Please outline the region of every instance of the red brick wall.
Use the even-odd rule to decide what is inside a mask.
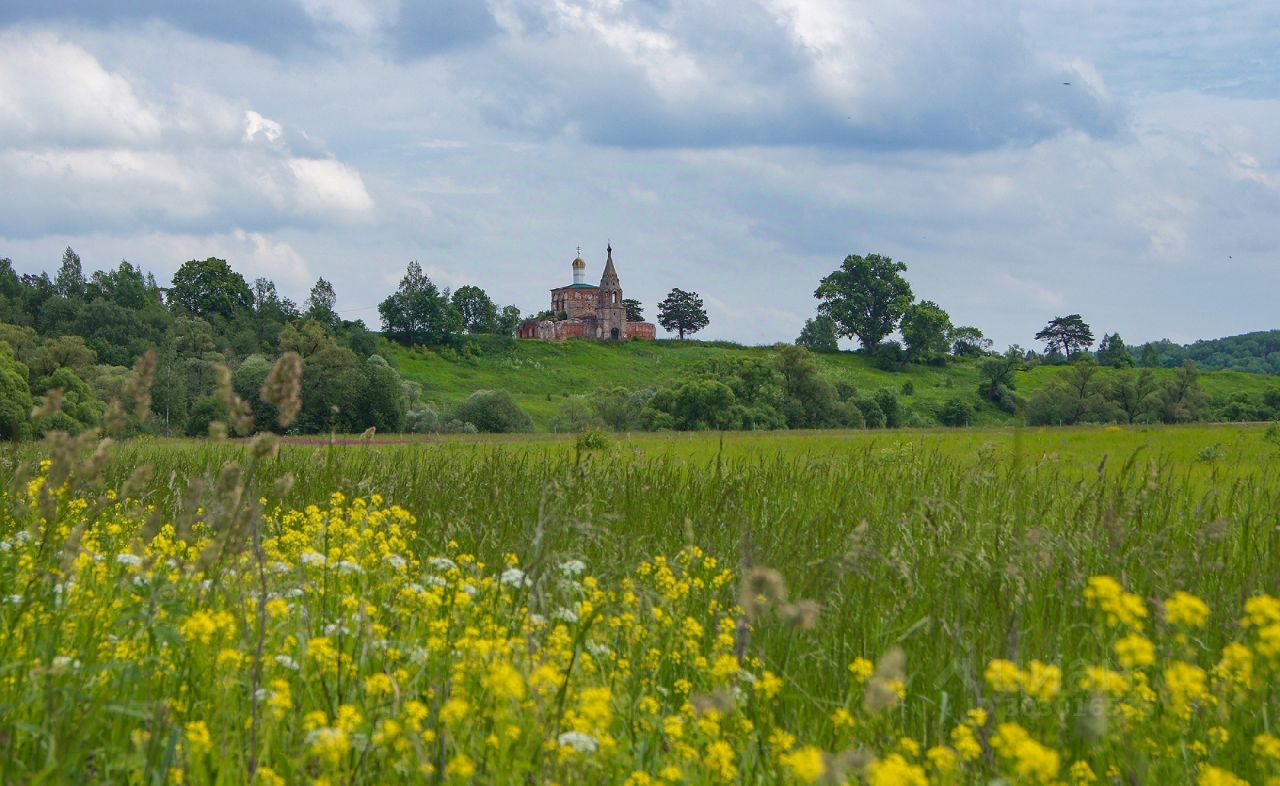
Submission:
[[[641,322],[627,322],[626,325],[625,337],[629,339],[652,340],[656,339],[656,327],[653,323]]]

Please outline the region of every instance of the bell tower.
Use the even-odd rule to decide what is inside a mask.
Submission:
[[[607,258],[597,294],[597,320],[598,328],[597,337],[605,339],[621,339],[626,337],[626,311],[623,301],[623,293],[612,257],[611,242],[607,248]]]

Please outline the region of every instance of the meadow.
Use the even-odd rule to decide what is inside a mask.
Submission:
[[[0,536],[0,781],[37,783],[876,783],[1273,783],[1280,773],[1276,678],[1280,649],[1280,450],[1259,426],[1119,427],[617,436],[591,450],[566,437],[440,438],[341,445],[132,439],[90,456],[92,444],[9,448]]]
[[[747,359],[769,362],[775,353],[774,347],[751,347],[715,342],[673,341],[611,343],[573,340],[563,342],[517,341],[471,336],[469,352],[436,351],[423,347],[408,349],[387,341],[380,346],[404,378],[423,385],[425,397],[444,412],[478,389],[502,389],[508,391],[522,409],[531,416],[537,431],[548,431],[558,409],[569,396],[588,394],[599,388],[623,387],[632,390],[684,381],[702,362]],[[899,370],[885,371],[861,353],[814,354],[820,375],[831,384],[849,383],[867,396],[885,388],[900,396],[901,406],[930,423],[948,400],[960,396],[977,406],[973,424],[985,426],[1012,424],[1012,416],[978,397],[979,374],[975,362],[960,360],[943,366],[908,364]],[[1275,376],[1228,371],[1202,371],[1200,380],[1208,396],[1226,398],[1234,394],[1258,395],[1275,386]],[[1070,366],[1043,365],[1016,372],[1016,390],[1025,397],[1063,377]],[[1152,369],[1158,380],[1171,379],[1174,369]],[[1105,367],[1098,372],[1103,381],[1119,371]],[[910,395],[900,393],[908,381],[913,391]]]

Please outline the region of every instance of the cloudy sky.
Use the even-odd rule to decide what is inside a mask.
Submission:
[[[53,270],[68,244],[95,270],[129,258],[166,281],[185,259],[223,256],[248,278],[267,276],[300,302],[318,275],[335,282],[343,315],[377,325],[376,306],[415,258],[442,287],[473,283],[528,312],[546,307],[548,288],[567,281],[577,245],[597,276],[610,240],[626,293],[649,307],[674,286],[703,294],[712,322],[704,336],[757,343],[792,339],[814,308],[813,289],[847,254],[877,252],[906,262],[914,291],[1004,344],[1034,345],[1033,335],[1051,316],[1080,311],[1098,333],[1118,331],[1130,342],[1166,337],[1181,341],[1280,327],[1280,4],[1268,0],[408,0],[225,0],[221,2],[5,0],[0,9],[0,249],[20,271]]]

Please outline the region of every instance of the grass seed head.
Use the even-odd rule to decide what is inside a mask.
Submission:
[[[301,406],[300,393],[302,370],[302,359],[296,352],[289,351],[281,355],[268,375],[261,389],[262,400],[277,408],[277,420],[281,429],[286,429],[299,414]]]

